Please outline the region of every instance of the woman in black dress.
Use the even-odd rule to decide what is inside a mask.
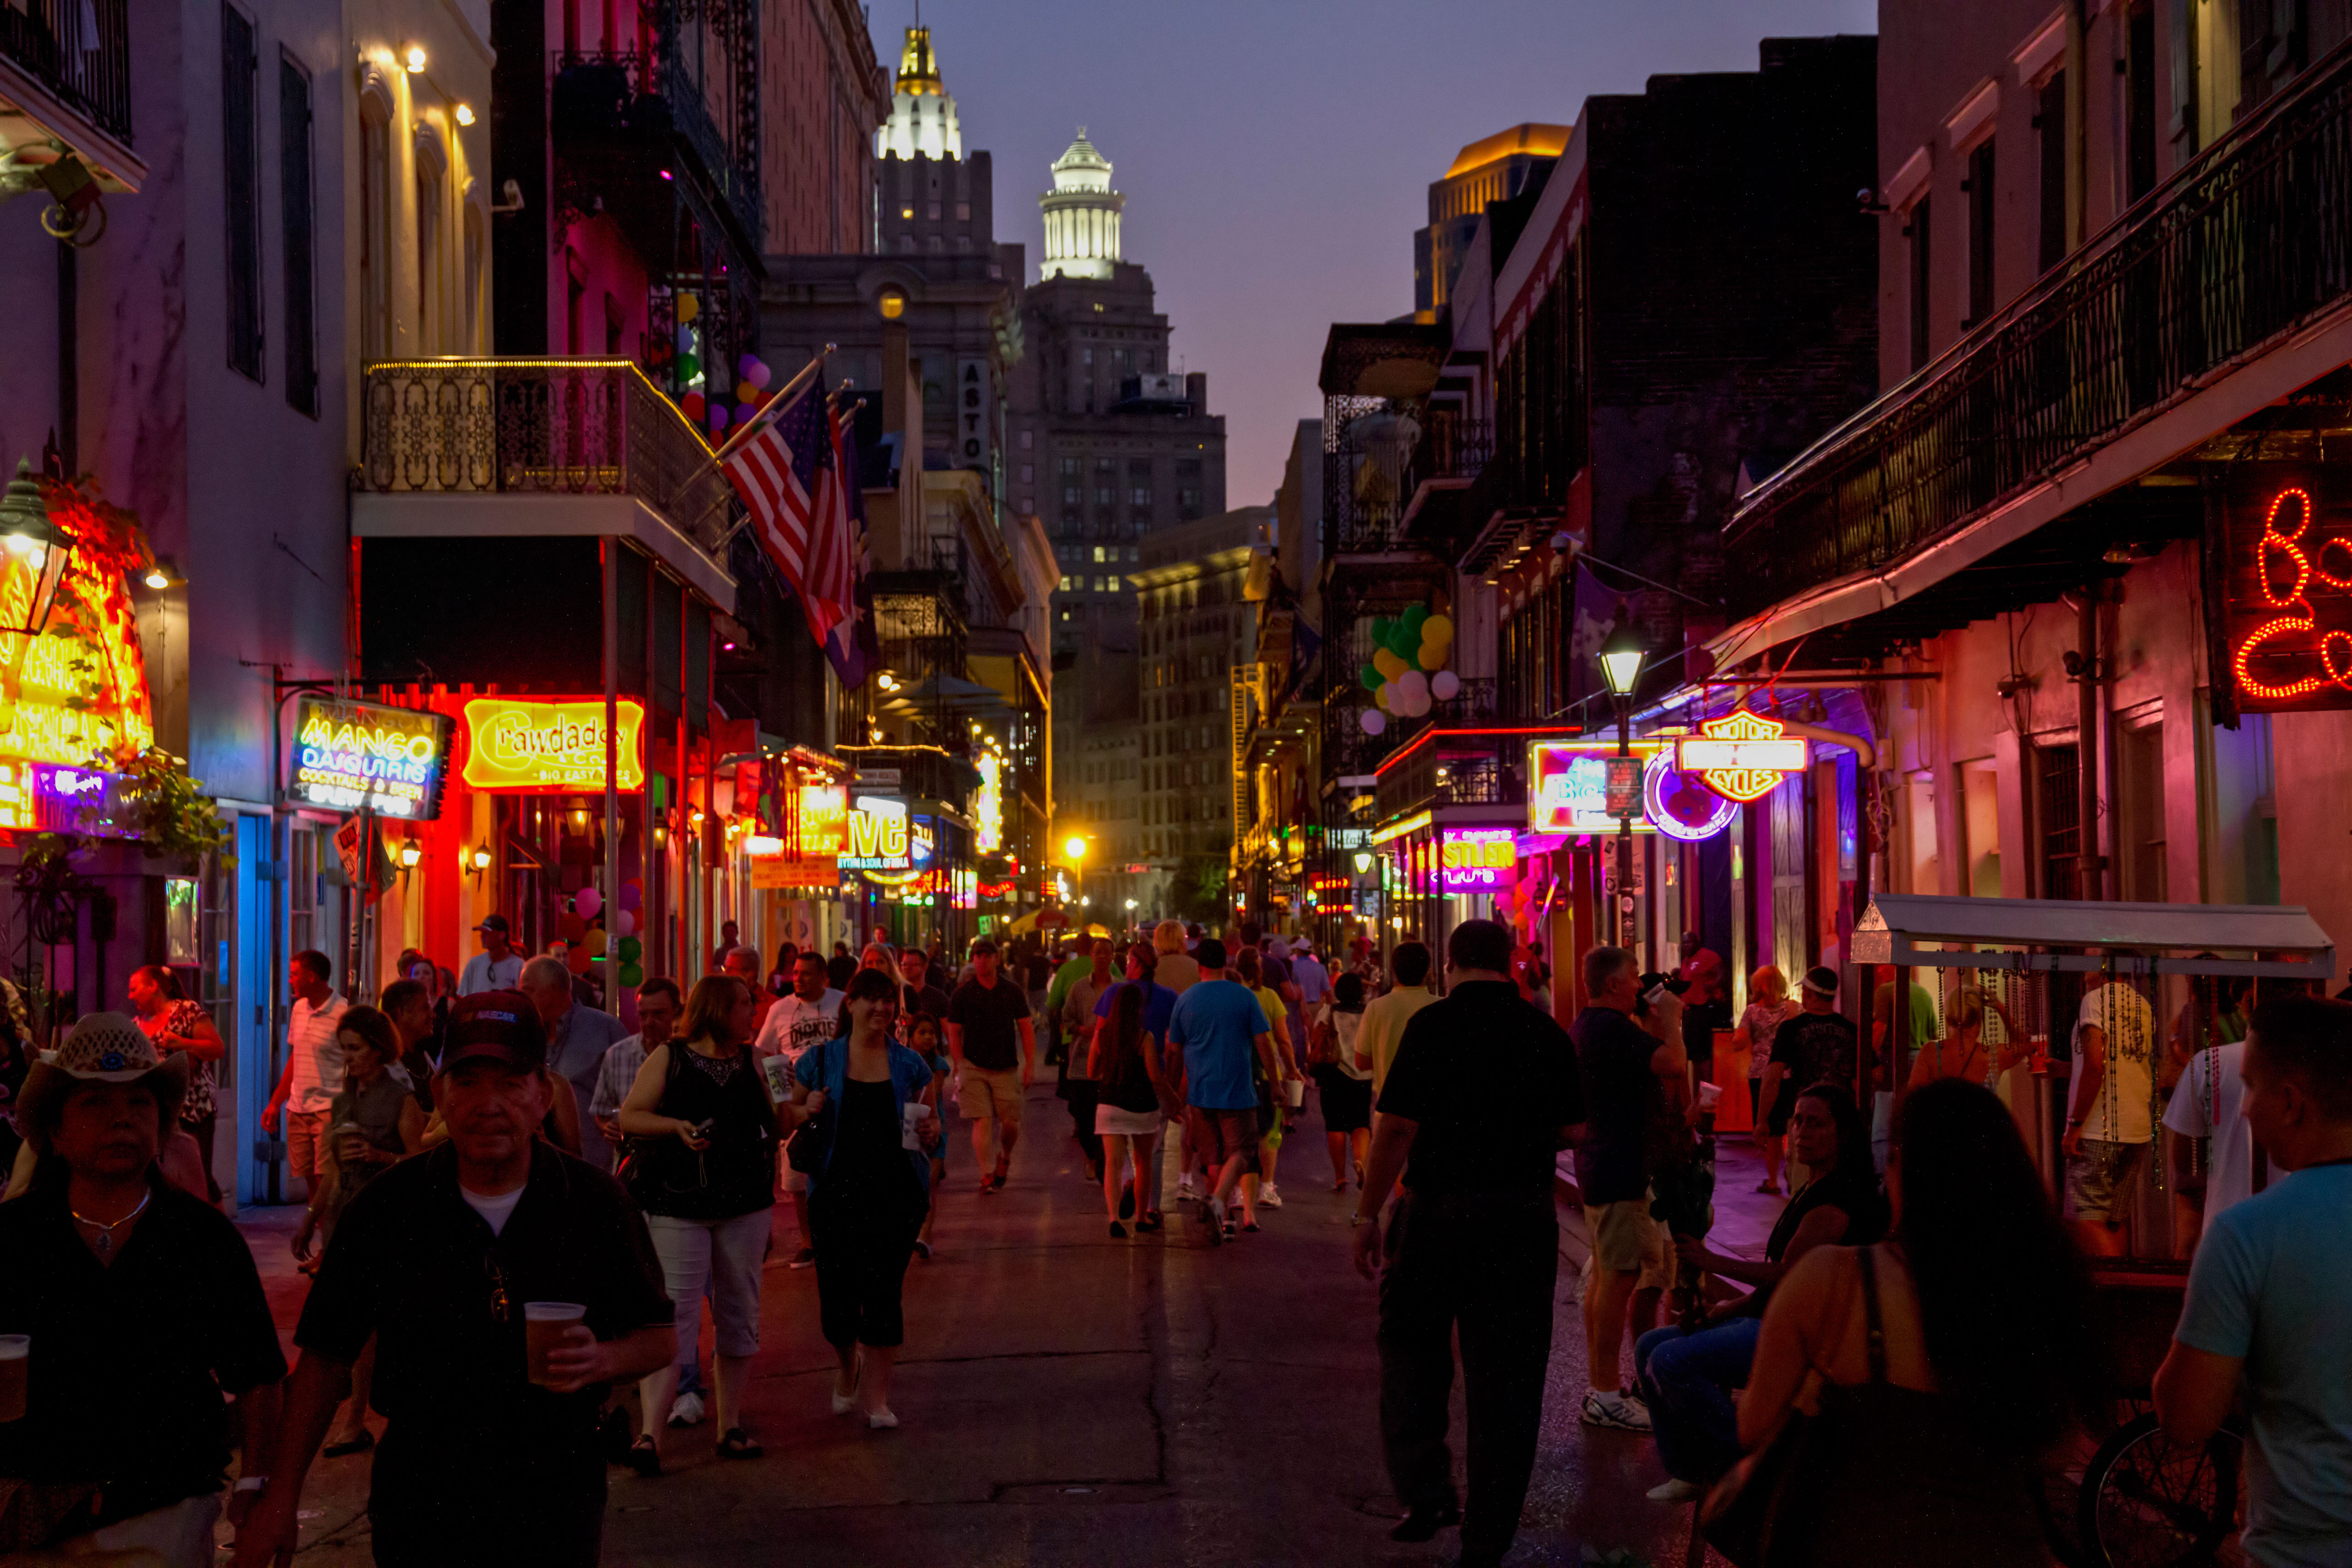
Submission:
[[[929,1204],[929,1150],[939,1140],[931,1064],[894,1038],[899,988],[895,975],[866,969],[851,977],[840,1011],[842,1032],[803,1054],[794,1069],[794,1120],[815,1123],[822,1152],[811,1172],[810,1220],[824,1334],[840,1362],[831,1402],[835,1415],[862,1412],[874,1430],[898,1425],[887,1403],[889,1373],[904,1335],[900,1300],[903,1278]]]

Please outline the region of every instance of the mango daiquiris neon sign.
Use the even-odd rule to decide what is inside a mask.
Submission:
[[[440,815],[453,721],[444,714],[305,694],[299,704],[287,793],[289,799],[338,811],[354,811],[365,806],[377,815],[408,820],[433,820]]]

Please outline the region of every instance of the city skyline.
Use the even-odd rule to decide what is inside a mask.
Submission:
[[[1115,165],[1114,184],[1127,195],[1125,253],[1150,270],[1171,323],[1171,366],[1212,374],[1213,411],[1227,416],[1230,504],[1265,502],[1279,485],[1296,420],[1318,416],[1317,366],[1330,321],[1384,321],[1412,310],[1412,232],[1426,223],[1426,191],[1463,145],[1522,121],[1573,121],[1587,94],[1640,91],[1650,75],[1754,69],[1762,37],[1876,31],[1874,0],[1685,0],[1635,11],[1607,4],[1487,0],[1439,18],[1394,0],[1250,6],[1212,0],[1177,10],[1034,0],[1013,12],[964,0],[931,0],[921,7],[946,83],[961,105],[966,148],[993,153],[1000,174],[998,241],[1024,244],[1031,284],[1044,247],[1034,200],[1080,124]],[[895,0],[868,13],[877,58],[895,66],[915,0]],[[1291,258],[1269,273],[1252,270],[1250,257]],[[1517,31],[1528,47],[1496,51],[1494,40]],[[1143,72],[1171,89],[1150,91]]]

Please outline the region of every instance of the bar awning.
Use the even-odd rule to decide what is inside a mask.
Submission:
[[[2304,907],[1992,899],[1888,893],[1876,896],[1855,928],[1851,944],[1854,963],[1923,967],[2102,972],[2146,974],[2243,975],[2330,981],[2334,973],[2333,943]]]

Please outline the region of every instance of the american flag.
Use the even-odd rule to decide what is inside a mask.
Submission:
[[[855,582],[851,536],[830,414],[820,378],[723,459],[722,468],[749,510],[756,539],[803,601],[814,636],[823,644],[852,605]]]
[[[722,458],[721,467],[748,508],[757,540],[800,599],[813,634],[846,685],[861,682],[875,641],[865,583],[864,511],[854,441],[847,438],[824,391],[822,375]]]

